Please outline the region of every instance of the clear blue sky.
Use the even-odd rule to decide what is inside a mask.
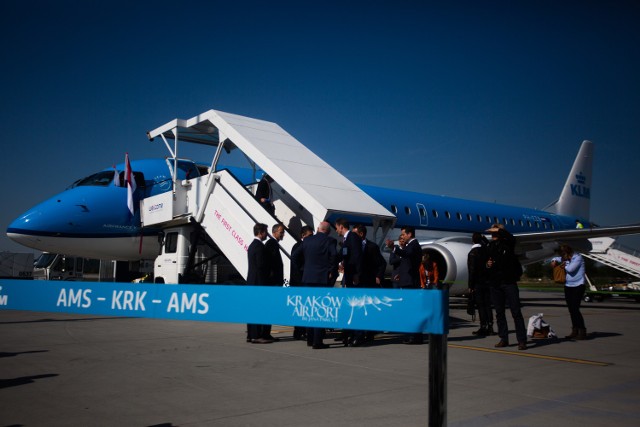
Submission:
[[[594,182],[592,188],[592,220],[603,225],[640,222],[640,201],[637,188],[640,151],[640,8],[635,1],[487,1],[441,2],[407,1],[275,1],[271,2],[185,1],[3,1],[0,16],[1,81],[0,124],[2,143],[3,208],[0,213],[0,250],[26,250],[8,241],[4,231],[13,218],[84,176],[122,161],[127,151],[133,159],[165,156],[164,145],[146,140],[145,132],[178,117],[186,119],[211,108],[276,122],[345,175],[359,183],[541,208],[557,198],[583,138],[595,142]]]

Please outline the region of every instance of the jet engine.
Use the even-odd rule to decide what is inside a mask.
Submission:
[[[451,239],[443,239],[428,243],[421,244],[423,253],[429,254],[431,260],[435,261],[438,266],[439,276],[439,281],[450,285],[450,295],[462,295],[468,290],[468,280],[467,257],[472,245],[469,238],[466,243],[459,238],[453,238]]]

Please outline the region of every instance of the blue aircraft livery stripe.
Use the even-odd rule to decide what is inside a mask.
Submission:
[[[0,283],[0,309],[152,318],[163,319],[239,323],[270,324],[345,329],[390,331],[394,332],[448,334],[448,292],[444,290],[344,288],[280,287],[217,285],[167,285],[93,282],[33,281],[2,279]]]

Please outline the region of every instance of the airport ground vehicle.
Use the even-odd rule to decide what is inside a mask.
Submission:
[[[30,253],[2,252],[0,254],[0,278],[25,279],[32,279],[34,254]]]
[[[112,281],[125,282],[130,281],[135,278],[143,276],[152,269],[151,263],[137,263],[121,262],[113,260],[103,260],[79,257],[69,256],[62,254],[43,252],[41,256],[33,263],[33,279],[38,280],[54,280],[73,281],[77,280],[88,281]]]

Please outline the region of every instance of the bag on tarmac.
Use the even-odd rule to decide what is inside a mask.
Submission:
[[[527,331],[527,335],[533,339],[539,339],[552,338],[556,337],[556,334],[547,322],[543,319],[543,313],[539,313],[532,316],[529,319]]]

